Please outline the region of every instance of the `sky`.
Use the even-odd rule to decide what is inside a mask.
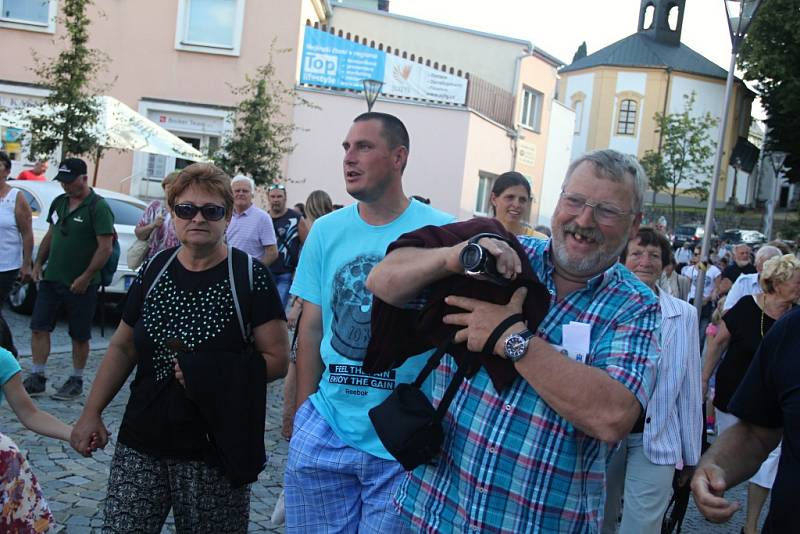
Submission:
[[[589,54],[636,32],[641,0],[390,0],[390,12],[475,30],[523,39],[568,64],[581,42],[586,41]],[[727,70],[730,59],[731,45],[723,0],[687,0],[681,39],[683,43]]]
[[[390,0],[390,12],[471,29],[528,40],[538,47],[568,63],[582,41],[586,40],[589,54],[637,31],[640,0]],[[723,0],[687,0],[681,42],[727,69],[731,46]]]

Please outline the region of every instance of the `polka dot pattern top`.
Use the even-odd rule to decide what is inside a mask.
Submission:
[[[197,349],[208,350],[217,347],[223,350],[236,350],[241,344],[241,334],[231,291],[226,260],[205,271],[195,272],[186,270],[176,258],[170,265],[152,289],[143,306],[142,276],[148,265],[142,268],[131,290],[123,319],[127,323],[132,320],[137,331],[136,340],[141,364],[143,359],[150,359],[147,366],[152,368],[153,379],[158,383],[174,376],[174,360],[178,353],[167,346],[169,340],[178,340],[189,352]],[[254,327],[275,318],[284,317],[274,284],[266,268],[258,262],[253,263],[253,284],[250,314],[243,310],[245,321],[249,315]],[[136,307],[142,311],[137,313],[130,307]]]

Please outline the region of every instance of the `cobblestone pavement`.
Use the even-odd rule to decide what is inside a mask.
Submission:
[[[27,456],[43,490],[62,532],[79,534],[99,531],[102,515],[101,503],[105,496],[109,465],[116,441],[115,437],[119,427],[128,396],[128,382],[104,412],[104,421],[112,433],[112,438],[106,449],[95,453],[92,458],[82,458],[67,443],[37,435],[22,427],[5,401],[0,407],[0,429],[14,440]],[[283,528],[271,525],[270,516],[282,486],[282,476],[287,454],[287,443],[280,435],[280,409],[282,401],[282,380],[268,385],[268,402],[265,441],[269,463],[251,490],[250,532],[283,532]],[[56,349],[48,361],[48,392],[53,392],[68,376],[71,366],[70,343],[65,324],[61,322],[52,336],[52,346]],[[18,349],[23,356],[20,361],[25,374],[30,368],[30,337],[27,318],[4,309],[3,314],[12,329]],[[70,425],[76,421],[83,406],[85,396],[73,401],[57,401],[45,396],[35,399],[42,408]],[[98,347],[105,347],[114,328],[106,328],[106,339],[100,337],[99,329],[95,328],[91,352],[84,379],[84,393],[87,394],[104,351]],[[171,515],[163,532],[175,532]]]
[[[104,498],[111,456],[128,393],[127,384],[104,412],[104,419],[113,434],[111,442],[104,451],[99,451],[91,458],[82,458],[66,443],[36,435],[21,426],[5,401],[0,407],[0,429],[15,440],[28,457],[63,532],[74,533],[98,532],[101,521],[101,503]],[[268,465],[252,488],[250,532],[283,532],[283,528],[271,526],[270,516],[281,488],[283,470],[287,453],[287,443],[281,438],[279,429],[282,394],[282,381],[269,384],[267,418],[265,440],[268,456]],[[52,390],[66,379],[71,367],[69,337],[62,321],[53,334],[52,345],[55,350],[48,364],[48,391]],[[734,534],[739,532],[744,522],[744,510],[739,511],[728,524],[716,525],[704,520],[691,500],[683,526],[683,533],[712,534]],[[14,334],[17,346],[23,356],[21,362],[25,373],[30,367],[30,337],[27,318],[15,314],[6,308],[3,312]],[[83,405],[83,398],[67,402],[41,397],[37,400],[41,407],[70,424],[77,420]],[[100,337],[99,327],[93,333],[92,351],[86,371],[85,392],[89,390],[93,377],[113,328],[106,328],[105,339]],[[729,492],[730,497],[745,505],[746,501],[746,485],[742,484]],[[171,516],[163,532],[174,532]]]

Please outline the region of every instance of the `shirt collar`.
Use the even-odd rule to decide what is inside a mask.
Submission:
[[[585,287],[579,290],[589,290],[596,293],[601,290],[614,280],[619,277],[618,264],[614,264],[606,270],[595,275],[586,282]],[[550,238],[547,245],[544,250],[543,254],[544,278],[552,282],[555,266],[552,257],[552,247],[553,245],[552,238]],[[552,289],[555,290],[554,286]]]
[[[680,315],[680,309],[674,301],[676,300],[675,297],[668,295],[666,291],[660,291],[658,295],[663,318],[667,318],[674,317]]]
[[[241,216],[250,215],[255,207],[256,207],[254,203],[244,211],[240,213],[238,213],[234,208],[233,212],[234,216],[241,217]]]

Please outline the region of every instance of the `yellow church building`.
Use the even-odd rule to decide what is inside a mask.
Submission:
[[[707,112],[719,119],[722,114],[727,71],[680,42],[686,0],[641,0],[637,32],[596,52],[574,61],[560,71],[559,100],[576,112],[572,149],[573,160],[587,151],[600,148],[612,148],[641,158],[648,150],[658,150],[660,142],[654,117],[656,113],[679,113],[684,111],[684,96],[695,92],[694,114],[701,116]],[[718,202],[731,198],[735,181],[738,203],[746,203],[752,187],[749,177],[755,163],[754,147],[746,141],[750,124],[751,106],[755,95],[737,78],[730,108],[718,197]],[[698,205],[697,199],[684,197],[678,200],[681,205]],[[720,132],[716,127],[708,133],[715,146]]]

